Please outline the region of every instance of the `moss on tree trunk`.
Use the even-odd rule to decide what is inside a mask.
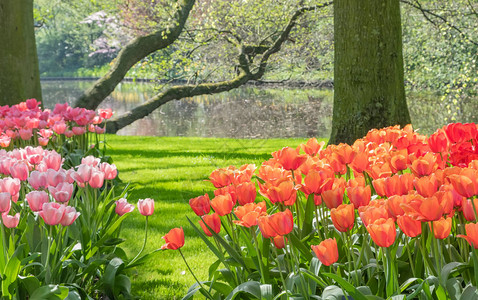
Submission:
[[[33,0],[0,0],[0,105],[10,105],[15,104],[30,98],[35,98],[41,101],[41,90],[34,32],[33,15]]]
[[[334,78],[334,105],[333,110],[332,133],[329,143],[334,144],[341,142],[353,143],[357,138],[362,138],[371,128],[379,128],[399,124],[403,126],[411,122],[405,97],[402,46],[402,37],[399,0],[335,0],[334,5],[334,21],[335,53]]]

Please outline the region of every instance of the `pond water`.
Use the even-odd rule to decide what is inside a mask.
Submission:
[[[179,136],[249,138],[328,137],[331,129],[333,94],[332,90],[320,89],[262,88],[245,86],[223,94],[197,96],[167,103],[146,117],[117,132],[122,135]],[[450,122],[478,122],[478,99],[469,99],[453,105],[440,101],[438,96],[428,92],[424,93],[410,92],[408,96],[408,102],[414,128],[419,128],[422,133],[431,134],[438,128]],[[150,99],[155,92],[153,84],[142,83],[122,82],[102,104],[101,108],[112,108],[117,116]],[[52,108],[56,103],[73,102],[84,90],[94,83],[90,81],[41,81],[45,108]]]

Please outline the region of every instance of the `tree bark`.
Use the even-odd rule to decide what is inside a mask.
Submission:
[[[2,0],[0,3],[0,105],[13,105],[30,98],[35,98],[41,101],[41,91],[38,61],[35,42],[33,16],[33,0]]]
[[[131,67],[150,54],[156,51],[167,47],[177,40],[183,29],[188,18],[190,12],[196,0],[181,0],[172,20],[170,27],[160,30],[148,35],[135,38],[120,51],[113,66],[106,75],[101,78],[88,90],[74,102],[76,107],[81,107],[93,110],[97,108],[102,101],[111,93],[124,77]]]
[[[357,139],[363,137],[371,128],[380,128],[398,124],[403,126],[411,122],[405,97],[402,46],[402,37],[399,0],[335,0],[334,5],[334,28],[335,50],[334,75],[334,104],[333,109],[332,132],[329,143],[336,144],[341,142],[352,143]]]

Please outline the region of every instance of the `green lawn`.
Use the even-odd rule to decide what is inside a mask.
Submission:
[[[130,182],[133,188],[127,198],[130,203],[136,203],[138,199],[149,198],[155,199],[155,213],[150,218],[150,227],[147,250],[159,248],[165,242],[160,238],[172,228],[182,226],[185,233],[185,244],[183,251],[188,261],[199,280],[207,280],[208,265],[213,261],[213,255],[196,235],[186,220],[187,215],[197,223],[198,219],[189,207],[188,203],[189,199],[214,190],[212,184],[205,180],[214,169],[231,165],[239,166],[246,163],[254,163],[258,166],[265,160],[271,157],[270,153],[286,146],[295,147],[307,139],[284,139],[250,140],[202,138],[162,137],[136,137],[107,135],[108,153],[118,168],[120,177],[125,183]],[[137,269],[132,275],[133,293],[144,299],[180,299],[194,282],[178,252],[169,250],[160,252],[146,264]],[[141,247],[144,236],[144,218],[136,209],[123,224],[122,234],[127,240],[124,247],[132,258]]]

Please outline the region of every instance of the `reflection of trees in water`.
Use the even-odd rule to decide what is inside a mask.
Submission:
[[[251,87],[243,87],[227,93],[201,96],[167,103],[148,117],[138,121],[120,131],[120,134],[137,135],[227,137],[250,138],[300,137],[328,137],[331,126],[332,104],[332,91],[325,91],[310,89],[267,89]],[[450,122],[478,122],[478,98],[470,98],[460,101],[455,104],[440,101],[440,96],[433,93],[420,91],[408,93],[408,103],[414,127],[419,128],[421,133],[430,134],[440,127]],[[126,112],[138,103],[146,102],[149,95],[153,94],[153,85],[133,83],[122,83],[103,104],[102,107],[110,107],[118,114]],[[50,81],[42,83],[45,108],[53,108],[56,103],[72,102],[93,82],[85,81]],[[455,119],[451,118],[456,113]]]

